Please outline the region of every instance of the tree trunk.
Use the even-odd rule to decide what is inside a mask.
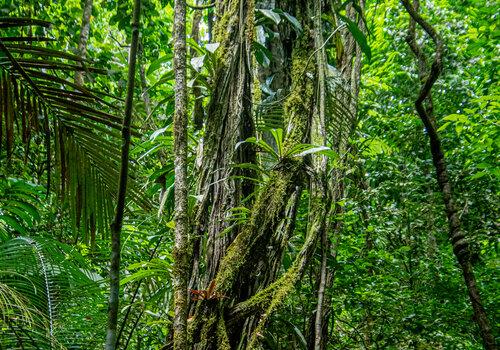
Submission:
[[[151,101],[150,96],[148,90],[148,86],[146,78],[146,74],[144,64],[144,58],[143,45],[142,42],[139,46],[139,74],[140,78],[142,95],[141,95],[144,101],[145,110],[146,114],[146,121],[147,119],[148,121],[151,116]]]
[[[87,42],[89,37],[90,31],[90,20],[92,12],[93,0],[85,0],[83,10],[82,19],[78,49],[79,55],[82,59],[86,59],[87,53]],[[80,86],[83,86],[84,82],[84,71],[76,71],[75,76],[75,83]]]
[[[133,13],[131,48],[130,46],[127,94],[125,104],[125,112],[122,129],[122,136],[121,163],[117,203],[114,220],[111,226],[111,238],[112,246],[110,270],[110,291],[108,313],[108,323],[105,350],[113,350],[116,348],[116,335],[119,304],[119,296],[120,282],[119,278],[120,262],[120,237],[124,214],[128,174],[130,138],[131,133],[130,128],[132,116],[135,71],[139,32],[140,10],[141,0],[135,0]]]
[[[175,184],[174,182],[175,208],[174,216],[175,224],[175,241],[173,253],[174,263],[172,274],[174,293],[174,317],[173,326],[175,350],[183,350],[188,348],[187,341],[187,317],[188,295],[187,285],[189,273],[188,254],[188,232],[189,228],[188,215],[188,192],[187,169],[187,102],[186,79],[186,0],[176,0],[174,8],[174,60],[173,64],[175,79],[174,144]]]
[[[343,184],[345,171],[335,171],[328,177],[328,170],[324,165],[317,169],[317,177],[325,179],[325,191],[331,194],[327,205],[333,207],[333,212],[325,218],[327,228],[322,235],[320,271],[318,278],[317,303],[314,326],[309,332],[315,335],[310,337],[309,348],[314,350],[325,349],[328,343],[328,334],[326,324],[328,299],[325,292],[332,289],[334,271],[327,270],[327,261],[335,254],[336,246],[332,249],[328,233],[332,231],[334,235],[338,235],[337,244],[340,238],[339,234],[340,224],[334,222],[335,213],[340,210],[335,203],[344,196]],[[341,29],[339,22],[336,30],[341,30],[339,46],[343,50],[337,50],[338,54],[336,58],[337,66],[344,81],[349,87],[340,99],[347,107],[346,117],[341,120],[354,120],[357,112],[357,98],[359,91],[362,58],[361,49],[349,31]],[[315,5],[315,41],[318,70],[318,109],[320,120],[317,127],[313,126],[313,130],[323,130],[323,144],[327,144],[328,137],[325,125],[329,124],[325,115],[325,92],[322,88],[325,84],[326,57],[322,48],[324,41],[322,36],[321,15],[321,1],[317,1]],[[345,164],[347,160],[346,156],[349,152],[347,140],[344,134],[348,135],[354,130],[355,124],[340,125],[341,132],[339,137],[329,146],[342,156],[341,162]],[[361,17],[363,13],[359,15],[350,3],[346,9],[347,15],[351,20],[356,22],[361,30],[365,31]],[[361,0],[359,9],[364,12],[364,1]],[[334,8],[332,1],[329,7]],[[322,196],[321,190],[317,195]],[[323,202],[328,202],[324,197]]]
[[[255,159],[254,153],[248,145],[244,145],[237,150],[235,148],[236,143],[254,135],[252,112],[251,99],[251,79],[250,68],[251,46],[253,34],[253,1],[232,0],[217,2],[218,20],[214,29],[215,39],[221,45],[215,53],[219,63],[215,74],[212,98],[207,108],[207,116],[203,146],[203,156],[198,183],[198,192],[202,199],[197,206],[195,222],[195,233],[200,239],[195,243],[198,247],[205,238],[206,242],[205,262],[206,269],[193,284],[196,288],[206,287],[213,280],[219,268],[219,264],[228,246],[234,238],[234,231],[229,227],[230,209],[239,206],[242,199],[251,193],[253,187],[250,181],[233,179],[235,175],[242,175],[249,172],[236,171],[231,164],[251,162]],[[198,271],[193,271],[193,275],[198,275]]]
[[[197,130],[201,130],[203,126],[204,119],[203,100],[203,96],[201,88],[197,85],[196,81],[192,89],[193,99],[193,108],[192,117],[194,128]],[[200,24],[202,17],[202,10],[197,10],[193,15],[191,27],[191,39],[199,44],[199,34]],[[190,56],[195,58],[196,51],[193,46],[190,51]],[[192,78],[196,78],[196,72],[193,72]],[[199,3],[196,1],[196,5]]]
[[[473,269],[469,244],[461,227],[460,217],[457,212],[450,181],[448,176],[446,162],[432,111],[432,103],[424,107],[424,101],[431,101],[431,91],[442,70],[443,43],[441,38],[431,25],[426,22],[418,13],[419,1],[414,0],[413,5],[407,0],[401,0],[411,18],[407,41],[417,59],[419,67],[419,74],[422,80],[422,86],[418,97],[415,103],[416,110],[426,129],[429,137],[430,148],[436,172],[437,181],[442,193],[449,225],[449,237],[453,247],[453,251],[461,268],[470,299],[474,312],[474,318],[479,328],[485,348],[489,350],[497,349],[495,340],[484,308],[482,304]],[[427,67],[425,55],[416,42],[415,35],[415,21],[430,36],[436,47],[435,56],[429,71],[423,72]]]
[[[228,248],[221,261],[215,280],[214,300],[200,301],[197,307],[192,325],[192,340],[196,349],[224,349],[232,347],[255,348],[260,340],[260,335],[269,317],[283,301],[300,278],[311,256],[320,233],[324,227],[322,217],[326,216],[328,208],[318,201],[313,201],[310,207],[321,211],[324,215],[314,215],[314,219],[307,228],[306,241],[291,268],[266,288],[258,273],[247,273],[259,267],[261,273],[267,275],[267,269],[276,263],[275,259],[281,260],[281,255],[272,257],[266,253],[273,242],[286,243],[287,239],[275,237],[276,233],[282,231],[284,215],[292,215],[294,205],[288,202],[305,178],[302,173],[304,164],[301,157],[285,156],[278,163],[253,204],[250,216]],[[304,67],[313,48],[307,5],[303,2],[298,2],[292,12],[303,23],[304,33],[294,40],[292,59],[292,86],[283,106],[284,110],[286,130],[283,143],[284,153],[299,144],[309,141],[309,131],[314,103],[313,79],[307,77],[307,72],[315,73],[315,66]],[[247,290],[252,290],[252,285],[256,291],[249,295]],[[229,306],[236,302],[234,307]]]

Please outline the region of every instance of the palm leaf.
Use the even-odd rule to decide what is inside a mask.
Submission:
[[[348,138],[352,135],[356,122],[356,118],[352,111],[357,102],[350,92],[348,83],[335,68],[329,66],[329,73],[325,80],[325,85],[326,96],[325,103],[326,115],[325,126],[327,130],[327,146],[339,154],[344,154],[348,142]],[[277,147],[273,139],[265,133],[271,129],[287,129],[284,125],[284,111],[283,104],[286,99],[287,95],[281,92],[269,96],[260,103],[256,108],[255,119],[255,123],[257,130],[263,133],[263,139],[268,143]]]
[[[1,348],[38,348],[42,349],[71,348],[99,348],[100,341],[91,339],[104,339],[97,324],[105,319],[106,315],[104,308],[98,308],[99,303],[105,304],[105,299],[100,285],[90,277],[94,275],[86,269],[84,260],[72,248],[46,238],[38,239],[21,237],[7,241],[0,246],[0,304],[2,312],[1,321],[7,326],[0,340]],[[12,297],[8,300],[2,296],[9,294]],[[20,313],[14,316],[14,311]]]
[[[8,240],[15,232],[25,234],[29,228],[33,227],[34,223],[40,220],[40,215],[36,206],[39,202],[38,198],[41,192],[41,187],[20,180],[9,178],[4,178],[0,177],[0,242]]]
[[[33,143],[42,144],[47,190],[55,190],[69,205],[72,224],[76,237],[93,244],[97,232],[107,233],[113,208],[113,202],[117,186],[122,118],[120,111],[121,101],[105,93],[99,93],[71,82],[74,72],[83,70],[90,74],[105,72],[100,69],[89,67],[86,62],[76,55],[47,47],[50,38],[39,37],[35,40],[22,36],[19,28],[26,25],[48,27],[51,23],[27,18],[0,18],[0,28],[6,28],[5,37],[0,35],[0,160],[8,163],[14,157],[31,160],[30,153]],[[149,204],[131,175],[129,197],[139,207],[148,208]],[[139,134],[133,129],[133,135]]]
[[[326,117],[325,124],[327,131],[327,144],[341,156],[345,155],[349,137],[352,135],[356,125],[356,116],[353,112],[353,108],[358,103],[350,91],[349,85],[346,81],[336,69],[330,66],[329,73],[325,80],[326,90],[326,97],[325,101]]]

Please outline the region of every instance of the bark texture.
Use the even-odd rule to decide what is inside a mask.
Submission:
[[[175,96],[174,129],[175,181],[174,185],[175,207],[174,217],[175,223],[175,236],[173,256],[174,260],[173,274],[174,302],[174,320],[173,324],[174,340],[174,350],[181,350],[188,349],[187,334],[188,280],[189,276],[188,251],[188,235],[189,229],[188,204],[187,157],[187,101],[186,78],[186,0],[176,0],[174,7],[174,60],[173,65],[175,77],[175,85],[174,90]]]
[[[92,11],[93,4],[93,0],[85,0],[83,10],[81,27],[78,47],[79,55],[82,59],[86,59],[87,53],[87,43],[89,38],[90,30],[90,22]],[[75,76],[75,83],[81,87],[84,83],[84,71],[76,71]]]
[[[129,152],[131,132],[130,128],[132,116],[134,84],[135,82],[135,73],[136,59],[139,37],[139,28],[141,0],[134,0],[132,28],[132,35],[129,59],[129,68],[128,75],[127,92],[125,104],[125,113],[123,121],[122,130],[121,165],[116,209],[114,221],[111,225],[111,240],[112,246],[110,272],[110,291],[108,313],[108,322],[105,349],[112,350],[116,348],[117,330],[117,326],[119,303],[120,278],[119,274],[120,270],[120,236],[123,222],[123,218],[125,207],[129,162]]]
[[[331,169],[324,155],[295,156],[292,152],[305,143],[320,145],[332,144],[335,138],[335,149],[346,151],[347,136],[353,125],[350,94],[343,92],[337,97],[335,87],[328,87],[325,45],[322,35],[322,1],[278,1],[272,4],[292,15],[301,23],[303,31],[296,31],[284,21],[279,30],[284,35],[271,44],[272,51],[279,53],[280,66],[256,72],[262,82],[267,74],[278,72],[279,77],[273,88],[283,90],[276,104],[282,115],[283,135],[281,154],[251,200],[242,201],[254,189],[248,183],[234,179],[234,175],[243,175],[234,170],[233,163],[255,163],[253,149],[235,148],[236,143],[250,136],[263,136],[264,132],[253,128],[252,103],[259,103],[260,86],[252,84],[250,45],[253,40],[253,24],[254,10],[252,1],[233,0],[216,2],[215,41],[221,43],[216,53],[220,65],[216,72],[211,100],[208,106],[203,155],[199,185],[200,200],[198,204],[194,231],[197,236],[194,248],[195,256],[206,257],[205,264],[195,262],[191,280],[195,288],[203,289],[205,298],[192,303],[188,337],[193,349],[252,349],[261,347],[260,342],[269,318],[279,307],[300,280],[316,249],[318,241],[323,241],[322,250],[329,251],[327,232],[333,230],[334,221],[325,219],[333,217],[339,208],[333,204],[338,195],[343,172],[336,172],[330,177]],[[303,244],[290,267],[279,276],[283,252],[293,233],[298,203],[304,186],[309,186],[310,197],[308,223]],[[325,345],[324,299],[331,274],[325,270],[321,291],[317,327],[321,332],[318,342]],[[249,209],[247,219],[229,227],[230,210],[242,204]],[[333,136],[329,138],[327,124],[335,124],[336,120],[327,115],[334,110],[342,110],[341,124],[332,126]],[[195,268],[205,265],[205,270]]]
[[[202,244],[202,240],[206,240],[206,267],[205,271],[193,271],[199,277],[193,286],[200,288],[206,287],[215,276],[219,268],[219,264],[228,246],[234,238],[234,231],[229,227],[230,209],[239,206],[242,199],[252,192],[251,182],[235,179],[234,176],[243,174],[232,167],[234,163],[254,162],[255,154],[248,145],[235,149],[236,143],[254,135],[251,100],[251,79],[250,68],[251,46],[253,35],[253,1],[232,0],[216,2],[218,20],[214,29],[215,39],[221,45],[215,52],[219,63],[215,74],[212,98],[207,108],[207,116],[203,146],[203,158],[198,191],[201,198],[196,214],[196,229],[199,239],[196,245]]]
[[[453,197],[453,193],[447,170],[446,162],[432,111],[432,102],[425,107],[425,101],[431,101],[431,89],[441,74],[443,67],[442,63],[444,47],[442,39],[432,26],[421,17],[418,12],[419,4],[418,0],[414,0],[413,5],[407,0],[402,0],[403,5],[411,17],[407,41],[417,59],[422,86],[415,104],[416,110],[426,129],[429,139],[431,152],[436,173],[436,177],[442,194],[449,225],[449,238],[453,247],[453,251],[461,268],[474,313],[474,318],[479,328],[485,348],[489,350],[497,348],[487,315],[482,303],[474,275],[469,244],[461,227],[461,223]],[[435,46],[435,55],[429,70],[423,51],[416,42],[415,33],[416,22],[431,38]]]

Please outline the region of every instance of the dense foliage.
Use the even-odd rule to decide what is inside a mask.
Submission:
[[[179,71],[173,64],[174,0],[143,0],[136,67],[127,194],[121,238],[120,291],[116,349],[173,349],[176,312],[174,302],[182,258],[186,259],[185,292],[188,299],[187,342],[195,349],[482,349],[484,336],[476,321],[460,265],[450,243],[447,210],[436,174],[427,132],[414,107],[425,79],[407,42],[410,15],[398,1],[214,1],[196,0],[186,6],[187,58],[187,95],[186,195],[187,250],[174,250],[179,224],[178,161],[178,121],[174,122]],[[81,0],[0,0],[0,349],[99,349],[105,345],[109,287],[111,232],[120,175],[122,133],[132,32],[132,1]],[[500,299],[498,253],[500,174],[500,92],[498,88],[499,34],[497,4],[493,1],[420,0],[420,14],[440,34],[445,44],[443,71],[432,88],[432,114],[439,133],[461,225],[467,240],[478,289],[498,344]],[[432,40],[418,27],[416,40],[429,61],[436,52]],[[90,2],[90,34],[82,52],[82,15]]]

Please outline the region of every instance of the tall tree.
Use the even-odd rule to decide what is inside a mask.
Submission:
[[[188,203],[187,158],[187,102],[186,79],[186,0],[176,0],[174,7],[174,31],[173,35],[174,45],[174,55],[173,66],[175,78],[175,87],[174,135],[175,193],[175,210],[174,214],[175,226],[175,238],[173,254],[174,260],[173,278],[174,296],[174,321],[173,325],[174,339],[174,350],[180,350],[187,349],[187,318],[188,296],[187,285],[189,276],[188,251],[188,236],[189,232]]]
[[[283,69],[291,82],[291,86],[281,86],[288,92],[276,103],[283,112],[283,133],[275,132],[280,154],[278,162],[270,171],[269,178],[258,191],[254,200],[249,206],[249,217],[234,230],[233,238],[225,238],[227,249],[217,249],[213,269],[208,268],[210,274],[206,280],[207,290],[198,291],[204,301],[196,305],[192,323],[190,339],[197,349],[215,349],[236,347],[257,348],[262,332],[269,319],[300,279],[311,257],[317,242],[325,227],[325,219],[331,211],[329,195],[322,191],[322,181],[317,181],[321,176],[315,170],[309,179],[305,171],[309,163],[297,150],[304,146],[306,142],[322,142],[310,129],[316,114],[316,95],[314,85],[317,69],[314,51],[314,30],[312,5],[305,1],[280,3],[298,22],[303,31],[287,31],[287,35],[282,37],[286,54]],[[234,187],[220,184],[235,179],[231,174],[231,157],[227,155],[234,149],[237,139],[245,136],[242,132],[236,139],[233,131],[245,126],[244,116],[251,111],[251,98],[246,98],[250,84],[245,88],[244,79],[250,82],[249,65],[251,61],[247,59],[248,41],[253,34],[253,8],[251,2],[233,1],[219,4],[218,11],[222,11],[214,33],[221,38],[220,57],[228,62],[219,73],[208,113],[206,136],[217,148],[206,146],[204,155],[210,160],[217,154],[226,159],[211,171],[211,166],[204,170],[210,177],[201,178],[208,190],[217,189],[216,197],[210,197],[211,210],[221,213],[213,217],[208,232],[216,240],[221,240],[220,235],[226,235],[228,211],[236,205],[239,200],[214,200],[213,198],[234,198]],[[296,199],[300,197],[300,189],[307,180],[315,184],[311,186],[316,196],[310,200],[308,225],[304,243],[291,266],[279,277],[278,273],[283,251],[292,233],[295,217]],[[226,172],[227,176],[219,176],[214,182],[213,173]],[[216,128],[210,128],[210,118],[214,118]],[[236,45],[228,39],[237,34]],[[313,162],[324,161],[324,156],[318,156]],[[227,23],[235,26],[236,30],[228,30]],[[217,108],[219,114],[211,114],[211,108]],[[209,251],[207,258],[214,259]],[[322,40],[316,40],[319,48]]]
[[[110,282],[110,289],[108,313],[108,322],[105,349],[112,350],[116,348],[118,312],[119,308],[120,274],[120,254],[121,238],[120,238],[124,215],[129,165],[129,152],[131,137],[131,124],[133,105],[133,99],[135,80],[136,59],[139,41],[139,26],[140,20],[141,0],[135,0],[133,8],[131,44],[129,54],[129,60],[127,90],[122,130],[121,166],[114,221],[111,225],[111,247]]]
[[[344,92],[340,94],[340,100],[346,108],[341,113],[343,118],[336,120],[332,120],[332,111],[328,109],[327,90],[327,57],[323,49],[326,44],[322,35],[323,26],[320,19],[322,12],[322,1],[317,1],[314,5],[316,61],[318,74],[316,107],[318,116],[315,126],[313,121],[312,130],[321,130],[321,133],[312,139],[329,146],[338,153],[341,157],[335,169],[329,168],[325,162],[318,164],[316,171],[323,183],[316,191],[320,203],[330,207],[330,211],[327,215],[323,215],[325,222],[321,237],[320,250],[321,258],[319,272],[317,278],[317,304],[314,323],[311,322],[309,349],[325,349],[328,343],[328,322],[330,303],[327,297],[327,291],[332,289],[333,283],[334,269],[328,266],[328,259],[335,259],[336,253],[340,239],[341,222],[336,221],[336,217],[343,209],[336,203],[344,197],[344,181],[348,157],[351,152],[348,138],[354,130],[355,124],[363,55],[360,45],[335,10],[335,2],[330,2],[331,12],[337,26],[331,36],[337,33],[336,53],[335,62],[345,88]],[[348,4],[346,8],[347,19],[356,25],[362,36],[366,32],[364,24],[364,17],[365,1],[361,0],[358,5]],[[336,123],[340,124],[340,132],[336,134],[331,131],[332,125]],[[323,197],[327,191],[329,196]],[[326,112],[330,114],[328,118]]]
[[[444,44],[442,38],[436,31],[419,13],[419,0],[414,0],[412,5],[408,0],[402,0],[403,5],[411,17],[407,38],[407,42],[417,60],[419,76],[421,81],[421,88],[415,104],[416,110],[426,129],[429,139],[431,152],[436,173],[436,177],[442,194],[449,225],[449,238],[452,244],[454,253],[460,266],[468,291],[471,304],[474,311],[474,318],[480,330],[485,348],[489,350],[496,349],[495,341],[487,315],[482,303],[479,291],[477,286],[471,258],[472,252],[469,244],[461,227],[460,217],[457,210],[447,168],[447,164],[433,113],[432,92],[432,87],[438,79],[443,69]],[[416,38],[416,23],[429,35],[435,46],[435,54],[429,70],[428,65],[424,51],[418,44]]]

